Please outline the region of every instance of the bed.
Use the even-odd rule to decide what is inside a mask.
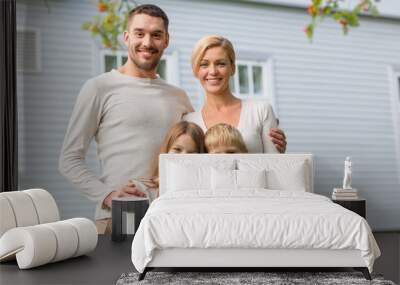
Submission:
[[[332,202],[329,198],[314,193],[313,184],[314,171],[312,154],[191,154],[185,155],[167,154],[160,156],[160,197],[151,204],[136,233],[132,245],[132,261],[136,269],[141,273],[138,279],[143,279],[147,271],[160,267],[234,267],[239,269],[259,267],[352,267],[362,271],[366,279],[370,279],[374,261],[379,256],[380,252],[369,226],[364,218]]]

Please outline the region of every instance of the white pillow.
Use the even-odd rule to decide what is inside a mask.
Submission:
[[[210,188],[210,180],[209,176],[210,168],[208,167],[188,167],[181,164],[170,163],[168,169],[167,187],[168,191],[183,191],[193,189],[205,189]]]
[[[236,179],[236,170],[226,169],[220,169],[212,168],[211,173],[211,189],[215,191],[216,190],[222,189],[229,190],[236,190],[237,186]]]
[[[259,159],[251,161],[245,160],[238,160],[238,166],[239,170],[260,170],[267,169],[267,188],[274,190],[306,191],[309,189],[308,183],[306,177],[306,163],[304,160],[282,159],[272,159],[266,160]]]
[[[236,171],[237,179],[236,178],[237,184],[237,188],[267,188],[267,171],[264,169],[260,170],[238,170]]]
[[[290,168],[278,168],[272,169],[268,171],[268,188],[273,189],[281,190],[302,191],[306,192],[307,186],[305,175],[304,162],[296,163],[292,164]]]
[[[266,170],[235,170],[217,169],[213,168],[211,172],[212,190],[239,190],[243,188],[266,188],[267,186]]]
[[[235,168],[235,161],[217,161],[208,165],[201,164],[201,165],[192,163],[187,160],[176,160],[173,162],[170,160],[166,166],[167,168],[167,191],[174,191],[197,190],[211,190],[211,168],[220,169],[229,169],[231,170]]]

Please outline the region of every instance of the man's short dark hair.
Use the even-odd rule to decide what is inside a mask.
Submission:
[[[130,23],[134,16],[140,14],[145,14],[153,17],[157,17],[162,18],[166,32],[168,33],[168,30],[169,20],[165,12],[159,7],[155,5],[151,4],[144,4],[136,7],[129,12],[128,22],[129,23]],[[129,28],[129,24],[128,24],[128,25]]]

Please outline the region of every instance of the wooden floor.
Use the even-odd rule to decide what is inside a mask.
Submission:
[[[374,235],[377,242],[381,251],[381,256],[376,261],[374,267],[374,272],[379,273],[384,275],[385,279],[392,280],[395,284],[400,284],[400,232],[374,232]]]
[[[117,243],[112,242],[110,236],[99,236],[99,242],[96,250],[87,255],[27,270],[19,270],[15,261],[0,264],[0,285],[13,285],[32,284],[36,285],[51,284],[115,284],[121,274],[125,272],[131,272],[135,270],[132,264],[130,256],[131,239],[126,240],[125,242]],[[400,285],[400,232],[393,233],[374,233],[376,239],[383,255],[375,261],[374,272],[379,273],[384,275],[385,279],[390,280]],[[331,271],[341,271],[332,267]],[[313,269],[306,269],[306,271],[313,271]]]

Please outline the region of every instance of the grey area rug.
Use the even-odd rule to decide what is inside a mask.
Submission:
[[[312,284],[343,285],[357,284],[380,285],[396,285],[392,281],[384,280],[381,275],[372,275],[373,281],[366,280],[361,272],[148,272],[144,280],[138,281],[139,273],[132,273],[122,274],[115,285],[129,285],[138,284],[142,285],[149,284],[155,284],[159,285],[168,284],[174,285],[195,284],[211,284],[215,285],[220,284],[224,285],[241,284],[252,284],[283,285]]]

